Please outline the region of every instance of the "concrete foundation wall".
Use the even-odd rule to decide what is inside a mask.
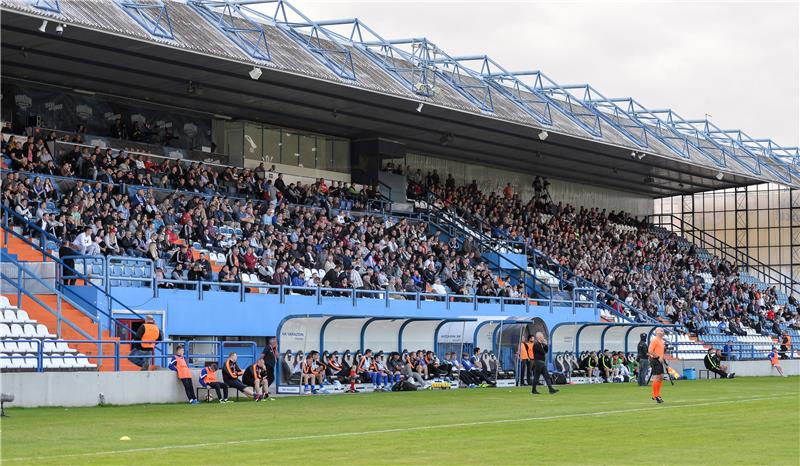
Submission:
[[[765,360],[759,361],[725,361],[721,364],[728,366],[729,372],[735,372],[737,377],[742,376],[764,376],[777,375],[777,371],[771,367],[770,361]],[[685,368],[694,368],[698,370],[705,369],[702,360],[698,361],[694,360],[692,361],[678,361],[670,362],[670,365],[681,374]],[[781,367],[785,375],[800,375],[800,359],[794,359],[792,360],[781,360]]]
[[[4,393],[12,393],[15,397],[15,402],[5,404],[9,407],[27,407],[60,406],[70,407],[99,405],[102,393],[105,404],[122,405],[148,403],[171,403],[188,401],[182,386],[172,370],[142,372],[56,372],[34,373],[1,373],[0,378],[0,390]],[[199,370],[193,370],[193,382],[196,388]]]

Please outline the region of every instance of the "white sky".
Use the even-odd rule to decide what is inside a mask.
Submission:
[[[783,146],[797,146],[800,141],[800,2],[580,2],[352,1],[289,0],[313,20],[357,17],[386,39],[426,37],[452,56],[487,54],[509,70],[540,70],[560,84],[588,83],[609,98],[632,96],[649,108],[671,108],[686,119],[702,119],[706,113],[721,129],[741,129],[754,138],[770,138]]]

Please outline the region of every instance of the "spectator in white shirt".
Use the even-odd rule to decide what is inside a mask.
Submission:
[[[92,240],[92,229],[89,227],[85,227],[83,232],[77,235],[73,243],[73,249],[81,255],[87,255],[87,251],[92,247],[94,243]]]
[[[434,283],[431,287],[433,293],[441,295],[443,295],[447,294],[447,292],[445,288],[441,282],[441,278],[436,278]]]

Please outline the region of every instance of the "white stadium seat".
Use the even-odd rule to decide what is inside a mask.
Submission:
[[[20,323],[31,323],[36,322],[30,318],[28,314],[25,310],[17,310],[16,314],[17,316],[17,322]]]
[[[31,339],[37,337],[37,331],[33,324],[24,324],[22,332],[23,332],[22,338],[27,338]],[[12,332],[13,330],[13,325],[12,327]]]
[[[59,353],[66,353],[73,354],[77,352],[77,350],[70,348],[66,342],[64,341],[57,341],[56,344]]]
[[[0,296],[0,309],[3,309],[7,308],[12,307],[8,298],[4,296]]]
[[[55,335],[50,333],[46,325],[42,324],[37,324],[35,328],[37,338],[54,338],[57,336]]]

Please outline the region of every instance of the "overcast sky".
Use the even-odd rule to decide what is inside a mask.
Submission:
[[[289,0],[313,20],[357,17],[387,39],[425,36],[451,55],[488,54],[509,70],[540,70],[560,84],[589,83],[607,97],[633,97],[649,108],[671,108],[686,119],[702,119],[706,113],[722,129],[742,129],[754,138],[768,137],[785,146],[800,145],[800,10],[798,1],[778,2],[587,2],[573,3],[557,2],[373,1]]]

